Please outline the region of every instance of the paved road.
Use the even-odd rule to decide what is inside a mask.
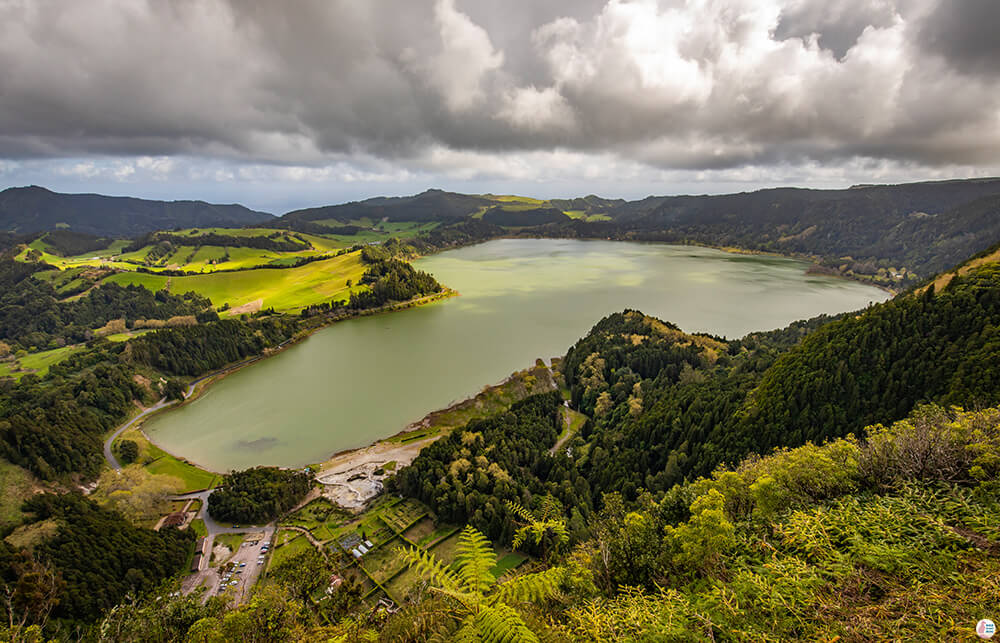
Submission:
[[[209,497],[214,489],[174,496],[173,500],[199,499],[202,503],[197,516],[204,522],[207,531],[205,549],[209,553],[201,559],[200,570],[192,574],[183,582],[182,587],[185,595],[203,584],[208,588],[202,600],[207,601],[210,596],[218,594],[227,589],[235,589],[234,600],[236,604],[240,604],[249,597],[249,593],[264,566],[257,563],[257,557],[261,555],[260,548],[263,542],[272,542],[277,526],[273,523],[263,526],[224,527],[215,522],[207,511]],[[220,534],[264,533],[263,541],[251,547],[244,543],[229,561],[237,565],[241,562],[247,563],[243,573],[236,575],[237,585],[222,587],[220,577],[221,567],[210,568],[211,556],[215,537]]]
[[[145,410],[118,428],[104,443],[104,455],[110,466],[116,471],[121,469],[121,465],[117,460],[112,451],[112,445],[115,439],[124,431],[146,416],[171,404],[164,397],[158,402]]]
[[[203,519],[208,535],[213,537],[218,534],[233,534],[254,532],[258,532],[266,529],[272,525],[258,526],[253,526],[227,527],[220,525],[214,521],[207,511],[209,497],[214,490],[206,490],[202,491],[179,495],[172,497],[173,500],[201,499],[201,506],[197,518]]]
[[[111,468],[117,471],[122,468],[112,451],[113,442],[117,439],[120,434],[148,415],[172,404],[165,398],[163,398],[154,405],[148,408],[132,419],[120,426],[104,443],[104,455]],[[188,387],[184,394],[184,400],[190,398],[198,384],[208,379],[226,371],[236,367],[231,366],[211,373],[194,380]],[[241,367],[260,358],[260,356],[239,365]],[[279,345],[279,347],[283,346],[288,340]]]

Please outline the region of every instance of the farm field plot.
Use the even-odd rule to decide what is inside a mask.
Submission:
[[[436,525],[426,506],[414,499],[387,498],[377,503],[358,519],[337,529],[336,539],[325,546],[339,563],[341,575],[348,576],[352,571],[368,577],[373,596],[383,591],[392,600],[400,604],[422,579],[416,569],[408,566],[401,555],[401,551],[414,548],[430,552],[449,566],[455,561],[460,533],[459,527],[446,524]],[[491,572],[498,578],[527,560],[527,556],[503,550]],[[374,547],[356,559],[352,553],[365,540],[371,541]],[[401,525],[403,529],[396,529],[395,525]]]
[[[361,585],[363,595],[377,589],[376,585],[364,571],[355,565],[352,565],[343,569],[339,572],[345,579],[349,579]]]
[[[399,549],[405,546],[405,542],[397,537],[360,558],[360,564],[373,579],[380,584],[386,581],[406,566],[404,561],[400,555]]]
[[[460,533],[456,531],[453,535],[433,546],[429,551],[447,565],[453,564],[457,555],[457,549]]]
[[[261,300],[260,308],[273,308],[278,311],[295,311],[311,304],[349,297],[352,287],[345,286],[348,279],[357,284],[365,270],[358,251],[333,258],[314,262],[295,268],[280,269],[275,268],[174,277],[141,273],[119,273],[104,280],[121,284],[138,284],[154,291],[166,288],[175,295],[193,291],[209,298],[216,307],[226,304],[233,308]],[[248,249],[239,249],[259,253],[263,251]],[[353,286],[353,290],[360,290],[363,286]]]
[[[515,553],[505,553],[499,557],[495,566],[490,570],[494,577],[499,578],[508,572],[516,568],[528,559],[526,556]]]
[[[281,521],[283,525],[294,525],[309,530],[315,539],[321,541],[327,541],[334,538],[336,529],[352,519],[350,514],[336,507],[329,501],[320,497]]]
[[[300,552],[305,551],[313,547],[313,546],[305,536],[300,534],[296,537],[284,542],[285,543],[274,548],[269,565],[276,566]]]
[[[422,581],[421,576],[412,567],[395,576],[383,585],[390,598],[399,604],[404,601],[406,597],[416,585]]]
[[[381,512],[381,519],[391,528],[398,533],[404,531],[411,525],[427,514],[427,508],[417,501],[412,499],[408,499],[391,506]]]

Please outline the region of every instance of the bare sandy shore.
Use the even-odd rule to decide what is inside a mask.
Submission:
[[[315,478],[324,488],[322,495],[337,504],[349,510],[359,511],[382,490],[384,479],[398,468],[409,465],[417,456],[421,449],[444,435],[443,433],[404,444],[389,442],[379,442],[368,447],[338,454],[322,464]],[[385,471],[384,466],[391,462],[397,463],[393,471]]]

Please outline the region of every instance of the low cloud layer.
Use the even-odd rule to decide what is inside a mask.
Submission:
[[[106,169],[119,162],[123,181],[142,173],[171,175],[175,166],[139,168],[141,158],[182,159],[184,164],[311,168],[321,172],[340,167],[387,176],[452,174],[458,161],[466,170],[500,177],[561,172],[560,159],[606,160],[609,168],[638,168],[643,172],[744,172],[749,168],[840,168],[884,164],[914,168],[915,178],[956,167],[975,174],[1000,168],[1000,45],[991,30],[1000,22],[1000,4],[992,0],[653,0],[525,3],[522,9],[488,0],[253,2],[9,0],[0,4],[0,157],[18,167],[45,162],[65,170],[68,159]]]

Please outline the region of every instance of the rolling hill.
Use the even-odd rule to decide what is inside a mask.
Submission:
[[[241,205],[225,205],[211,204],[201,201],[159,201],[125,197],[114,197],[95,194],[66,194],[54,192],[39,186],[9,188],[0,193],[0,231],[15,233],[22,236],[49,230],[66,229],[81,233],[116,238],[133,237],[158,230],[195,227],[238,227],[269,222],[274,219],[272,215],[251,210]]]

